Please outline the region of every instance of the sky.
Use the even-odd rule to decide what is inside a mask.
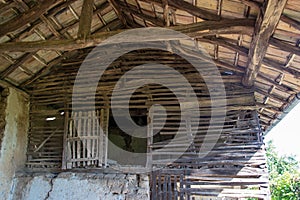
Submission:
[[[300,162],[300,103],[298,103],[273,129],[265,136],[265,142],[270,141],[268,140],[273,140],[273,144],[274,144],[279,155],[289,155],[291,154],[296,155],[296,159]]]

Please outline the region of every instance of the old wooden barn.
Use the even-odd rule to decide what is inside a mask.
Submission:
[[[296,0],[0,0],[0,187],[0,199],[116,199],[120,200],[169,199],[270,199],[263,137],[300,98],[300,2]]]

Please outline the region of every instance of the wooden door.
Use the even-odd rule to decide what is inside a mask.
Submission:
[[[105,167],[107,164],[108,129],[109,109],[102,109],[95,111],[84,111],[72,112],[69,119],[67,121],[68,126],[66,131],[64,151],[65,156],[65,168],[69,169],[73,168],[96,167]]]

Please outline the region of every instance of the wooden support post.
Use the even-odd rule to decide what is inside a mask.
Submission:
[[[82,8],[80,17],[79,26],[77,37],[84,40],[88,38],[90,36],[91,32],[91,27],[93,15],[93,8],[94,0],[84,0]]]
[[[249,87],[253,86],[256,78],[258,74],[262,61],[266,53],[268,47],[268,43],[270,39],[276,28],[279,21],[287,0],[269,0],[264,7],[257,19],[256,26],[254,31],[254,35],[251,42],[250,46],[250,50],[248,56],[249,58],[247,64],[246,72],[244,76],[242,81],[243,85]]]
[[[151,169],[152,167],[152,152],[153,136],[153,109],[149,109],[148,111],[147,122],[147,159],[146,168]]]
[[[71,151],[70,153],[69,149],[70,151],[69,146],[70,145],[67,139],[68,139],[69,119],[69,112],[67,108],[64,113],[64,128],[63,143],[63,147],[62,164],[62,168],[63,170],[71,168],[72,167],[68,165],[68,161],[70,157]]]
[[[162,0],[163,5],[164,17],[165,22],[165,26],[168,26],[166,27],[170,26],[170,20],[169,9],[168,0]]]

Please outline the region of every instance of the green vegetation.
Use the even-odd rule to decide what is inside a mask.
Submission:
[[[267,159],[269,175],[270,183],[270,191],[271,189],[272,200],[300,200],[300,180],[299,163],[294,157],[290,156],[279,156],[271,140],[268,144],[267,153]]]

